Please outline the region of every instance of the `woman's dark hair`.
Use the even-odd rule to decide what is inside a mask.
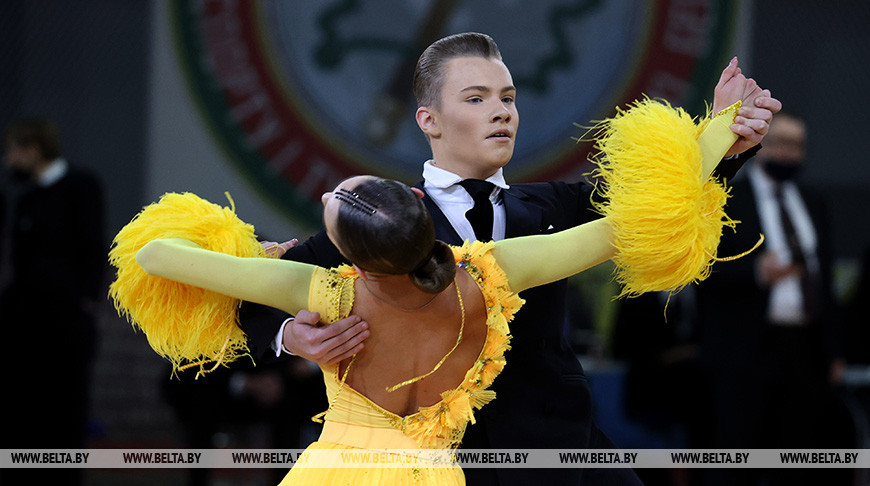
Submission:
[[[338,206],[334,237],[344,255],[356,265],[364,270],[395,275],[409,274],[413,283],[424,292],[437,293],[444,289],[452,282],[456,269],[453,253],[449,246],[435,238],[434,226],[430,215],[419,197],[407,186],[397,181],[377,178],[365,180],[349,191],[338,191],[335,196],[341,202]]]
[[[502,59],[498,46],[492,38],[485,34],[468,32],[447,36],[433,43],[422,53],[416,65],[413,77],[413,90],[418,106],[440,107],[440,98],[445,79],[445,68],[448,61],[460,57],[481,57],[487,59]]]

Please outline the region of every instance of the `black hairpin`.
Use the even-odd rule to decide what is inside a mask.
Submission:
[[[377,206],[370,203],[364,200],[356,193],[342,188],[337,190],[334,194],[335,199],[351,205],[353,208],[371,215],[375,214]]]

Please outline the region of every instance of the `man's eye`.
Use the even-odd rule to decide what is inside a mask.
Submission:
[[[471,103],[478,103],[483,101],[482,98],[478,97],[472,97],[467,99],[467,101]]]
[[[512,97],[504,97],[503,99],[502,97],[502,102],[507,103],[512,103],[514,102],[514,98]]]

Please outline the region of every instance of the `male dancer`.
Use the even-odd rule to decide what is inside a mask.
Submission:
[[[483,34],[465,33],[443,38],[427,48],[416,65],[413,88],[419,105],[415,119],[430,143],[433,157],[423,165],[424,181],[416,186],[426,193],[424,200],[433,217],[438,238],[450,244],[460,244],[467,239],[489,240],[560,231],[599,217],[591,210],[589,185],[557,182],[507,185],[501,171],[511,158],[518,126],[515,86],[494,42]],[[477,413],[477,423],[466,431],[463,448],[534,449],[578,449],[615,447],[592,421],[590,392],[581,365],[562,334],[567,287],[564,280],[522,293],[526,303],[511,325],[513,338],[508,365],[493,386],[499,398]],[[354,316],[322,328],[316,326],[319,316],[305,311],[288,321],[246,303],[240,320],[250,340],[254,356],[289,352],[323,364],[339,362],[362,350],[368,334],[367,324]],[[503,470],[470,468],[466,470],[468,484],[527,484],[532,480],[563,484],[637,484],[641,483],[631,469],[583,469]],[[742,108],[731,130],[741,136],[728,155],[738,154],[759,144],[773,115],[782,105],[766,93],[754,105]],[[284,258],[330,267],[345,262],[323,231],[285,253]],[[734,59],[723,76],[739,69]]]

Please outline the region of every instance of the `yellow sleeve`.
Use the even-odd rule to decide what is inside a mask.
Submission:
[[[580,272],[614,257],[623,247],[614,245],[614,231],[611,216],[606,217],[550,235],[537,235],[508,239],[496,242],[492,252],[508,277],[510,288],[516,292],[562,279]],[[724,111],[709,122],[695,144],[694,132],[686,132],[696,150],[693,158],[697,168],[688,178],[695,178],[694,185],[703,185],[724,155],[736,140],[737,136],[729,129],[738,105]],[[659,243],[652,251],[660,253],[670,253],[678,260],[685,258],[682,247],[671,248],[666,244]],[[657,185],[654,170],[639,171],[640,184],[647,187]],[[632,199],[637,193],[610,193],[611,198]],[[643,205],[653,208],[663,207],[653,201],[645,201]],[[609,204],[624,204],[632,201],[611,200]],[[655,148],[663,152],[668,147],[658,143]],[[660,217],[669,217],[670,211],[665,209]],[[653,225],[649,232],[659,231],[659,225]],[[640,186],[638,190],[646,195],[650,192]],[[671,193],[662,195],[672,200],[675,194]],[[700,199],[700,192],[693,196]],[[619,163],[611,159],[610,163]]]
[[[310,283],[315,266],[307,264],[271,258],[244,258],[203,249],[191,241],[176,238],[151,240],[137,253],[136,260],[148,274],[161,277],[213,291],[238,299],[262,304],[280,309],[295,315],[299,310],[307,308]]]
[[[735,114],[742,104],[738,102],[722,111],[712,118],[702,133],[698,138],[698,143],[701,151],[702,169],[702,174],[701,181],[706,181],[712,174],[716,167],[731,147],[737,140],[739,136],[731,131],[730,126],[733,122]]]
[[[614,250],[610,242],[611,229],[605,217],[573,228],[549,235],[535,235],[502,240],[495,243],[493,254],[508,277],[510,289],[515,292],[542,285],[568,277],[607,260],[613,256]]]

